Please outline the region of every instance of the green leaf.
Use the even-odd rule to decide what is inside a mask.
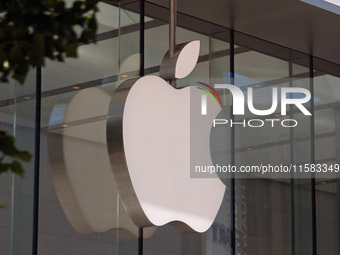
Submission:
[[[7,56],[7,55],[5,51],[1,49],[0,50],[0,63],[3,65],[3,64],[7,59],[8,61]],[[3,68],[3,66],[1,66],[0,68]]]
[[[10,169],[10,164],[6,163],[0,163],[0,174],[3,173],[5,173],[9,171]]]
[[[31,160],[32,156],[29,152],[25,151],[21,151],[16,148],[14,142],[15,144],[15,140],[13,136],[9,135],[5,132],[4,131],[0,131],[0,156],[1,154],[0,161],[0,174],[3,173],[11,171],[13,173],[21,177],[22,179],[24,176],[24,170],[21,164],[18,160],[14,160],[11,162],[7,163],[3,163],[4,158],[7,156],[11,158],[16,158],[20,160],[28,162]],[[1,204],[0,205],[0,209],[6,208],[5,207],[5,205]]]
[[[76,12],[82,11],[81,10],[82,5],[83,7],[83,2],[81,1],[76,1],[73,3],[72,10]]]
[[[44,35],[39,33],[35,33],[33,39],[32,46],[29,54],[31,63],[34,66],[44,66],[45,48],[45,39]]]
[[[19,159],[23,161],[28,162],[31,160],[32,156],[28,151],[21,151],[16,148],[14,143],[15,143],[14,137],[5,133],[6,132],[1,132],[0,135],[0,150],[3,154],[5,156],[10,156],[8,157]]]
[[[12,62],[17,63],[23,61],[24,56],[21,48],[18,44],[15,44],[11,49],[9,53],[9,58],[11,63]]]
[[[24,170],[22,166],[18,161],[15,160],[10,163],[0,163],[0,174],[3,173],[9,172],[10,171],[15,174],[21,177],[22,179],[24,176]]]
[[[0,40],[1,40],[6,37],[6,35],[5,28],[1,27],[0,28]]]
[[[12,78],[19,82],[21,86],[22,85],[23,85],[25,81],[27,75],[25,74],[21,74],[14,72],[14,75],[13,73]]]
[[[0,151],[1,151],[6,155],[13,156],[17,155],[19,151],[16,148],[14,144],[14,137],[5,133],[1,133],[0,138]]]
[[[61,13],[65,11],[65,7],[66,3],[63,1],[57,1],[57,3],[55,7],[55,11],[57,12],[61,12]]]
[[[50,37],[49,37],[45,39],[45,56],[51,59],[52,61],[54,58],[54,56],[53,51],[54,53],[53,46],[53,39]]]
[[[64,62],[64,60],[63,55],[59,53],[57,56],[56,56],[58,61],[60,62]]]
[[[27,62],[22,62],[18,67],[14,69],[14,74],[13,72],[12,78],[13,78],[19,82],[22,86],[24,84],[26,77],[28,73],[29,67]]]
[[[0,82],[8,82],[8,77],[11,76],[22,84],[24,83],[28,72],[31,66],[44,66],[46,57],[52,60],[63,61],[64,56],[71,57],[78,57],[77,50],[79,43],[91,43],[96,41],[97,22],[95,14],[98,11],[97,4],[99,0],[74,0],[72,7],[68,8],[66,4],[66,0],[50,0],[38,1],[18,0],[14,1],[8,0],[0,0],[0,8],[7,9],[4,13],[4,18],[0,18],[0,39],[1,43],[0,54]],[[81,36],[79,39],[75,30],[76,26],[81,32]],[[5,62],[6,68],[3,67]]]
[[[7,70],[3,70],[3,72],[0,78],[0,81],[6,83],[8,83],[8,79],[9,71]]]
[[[68,43],[66,46],[65,51],[66,49],[66,56],[68,57],[72,57],[77,58],[78,56],[77,52],[78,44],[77,42],[71,42],[73,43]]]
[[[11,171],[17,175],[23,178],[24,176],[24,170],[21,164],[16,160],[14,160],[10,165]]]
[[[100,1],[98,0],[86,0],[85,4],[86,2],[86,11],[90,10],[90,9],[94,8],[94,6]]]
[[[82,36],[82,39],[84,43],[92,42],[96,42],[96,38],[97,24],[96,19],[94,14],[93,16],[89,17],[88,16],[87,23],[87,30],[85,30]]]
[[[26,162],[30,162],[32,158],[32,155],[27,151],[20,151],[19,155],[19,159]]]

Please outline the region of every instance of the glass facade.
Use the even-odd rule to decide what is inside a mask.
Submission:
[[[139,229],[132,222],[125,210],[114,182],[107,154],[105,126],[108,106],[115,89],[124,81],[144,75],[158,75],[163,57],[168,49],[168,9],[146,2],[144,11],[139,1],[133,1],[119,6],[111,5],[103,2],[99,3],[97,44],[79,46],[79,59],[67,59],[65,63],[48,62],[41,72],[31,71],[24,85],[20,86],[13,81],[0,87],[0,129],[15,135],[18,148],[30,151],[35,158],[39,155],[39,165],[33,161],[24,165],[26,174],[23,179],[8,174],[0,175],[0,203],[5,203],[7,208],[0,210],[0,255],[42,254],[60,255],[117,254],[189,254],[290,255],[339,254],[339,180],[333,176],[317,176],[311,173],[300,178],[294,174],[289,178],[246,178],[222,179],[226,187],[223,202],[212,226],[205,233],[183,234],[168,225],[159,227]],[[287,115],[299,121],[299,126],[292,128],[261,128],[253,132],[251,128],[237,126],[227,129],[225,148],[221,148],[224,162],[235,166],[267,164],[339,164],[340,114],[339,66],[320,59],[179,13],[178,18],[177,43],[200,40],[201,48],[197,66],[189,76],[176,82],[179,87],[189,86],[192,80],[203,78],[218,79],[246,88],[253,87],[257,108],[269,109],[271,102],[268,92],[275,87],[302,87],[311,91],[312,99],[306,108],[312,113],[312,117],[306,117],[291,105]],[[37,95],[36,86],[41,78],[41,103]],[[271,116],[284,120],[278,108]],[[41,113],[40,128],[36,126],[37,110]],[[229,101],[226,106],[231,112],[232,106]],[[246,118],[253,118],[252,114],[248,112]],[[230,116],[236,121],[240,121],[237,116]],[[223,101],[229,96],[224,94]],[[65,169],[72,169],[67,174]]]

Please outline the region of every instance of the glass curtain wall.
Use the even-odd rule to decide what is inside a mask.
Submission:
[[[83,45],[79,47],[79,59],[67,59],[65,63],[47,62],[46,67],[42,71],[42,81],[41,144],[39,218],[38,254],[114,254],[118,248],[115,222],[118,216],[117,206],[119,202],[117,193],[110,185],[113,180],[105,153],[106,147],[105,138],[102,133],[104,129],[105,117],[111,94],[119,82],[119,64],[121,55],[119,50],[120,16],[127,17],[127,13],[121,13],[120,8],[103,3],[99,3],[97,41],[96,45]],[[122,28],[139,22],[137,13],[137,21],[132,18],[121,22]]]
[[[140,66],[144,66],[144,75],[158,75],[160,64],[168,48],[168,9],[146,2],[144,16],[140,17],[140,1],[133,1],[119,7],[103,3],[99,4],[97,45],[81,45],[78,59],[69,59],[64,63],[48,62],[42,73],[39,217],[38,254],[64,255],[69,254],[128,254],[245,254],[249,255],[294,254],[339,254],[339,182],[335,175],[320,176],[312,174],[287,178],[259,178],[255,175],[250,178],[222,179],[226,186],[224,199],[215,221],[206,233],[184,234],[180,233],[170,226],[143,229],[144,239],[140,239],[140,232],[128,216],[120,199],[106,152],[105,125],[108,105],[116,87],[125,80],[141,76]],[[289,107],[287,115],[300,123],[296,128],[261,128],[254,132],[251,128],[238,126],[227,130],[224,152],[225,162],[238,166],[266,164],[278,165],[314,163],[331,165],[339,162],[340,113],[339,108],[339,75],[331,64],[285,48],[184,15],[179,13],[177,36],[177,43],[200,39],[201,45],[200,56],[196,67],[190,76],[177,82],[178,87],[188,86],[194,81],[204,78],[211,82],[217,79],[234,84],[246,92],[250,86],[254,93],[254,107],[258,109],[270,109],[272,88],[289,87],[302,87],[312,91],[312,100],[307,107],[314,117],[306,117],[293,107]],[[25,179],[20,179],[9,174],[0,176],[0,203],[5,203],[7,208],[0,210],[0,253],[6,255],[32,254],[34,166],[33,162],[24,165],[26,170]],[[0,129],[15,135],[18,146],[35,154],[35,122],[36,72],[32,71],[23,87],[12,82],[0,88]],[[278,108],[270,117],[281,120],[285,119]],[[245,112],[247,120],[255,117],[251,112]],[[239,117],[228,115],[236,121],[243,121]],[[226,108],[232,111],[230,100]],[[141,45],[142,32],[145,39]]]
[[[22,163],[25,170],[24,179],[8,173],[1,175],[0,182],[0,203],[5,205],[5,208],[0,210],[0,243],[1,249],[4,254],[23,254],[28,250],[32,250],[33,212],[33,197],[34,163],[32,159],[31,163]],[[36,80],[35,69],[29,72],[24,85],[21,85],[11,79],[8,84],[1,84],[0,130],[13,135],[16,139],[15,143],[18,148],[29,151],[33,156],[35,148],[35,95],[36,91],[35,88]]]
[[[319,99],[315,106],[315,154],[316,162],[329,165],[339,163],[339,114],[337,106],[339,102],[339,78],[329,74],[320,73],[314,78],[315,88],[315,97]],[[331,176],[323,176],[315,179],[316,205],[316,220],[317,248],[318,254],[339,254],[339,179]],[[323,84],[323,90],[321,87]]]

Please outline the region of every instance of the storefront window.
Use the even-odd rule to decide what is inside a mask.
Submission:
[[[120,197],[107,152],[106,125],[109,104],[116,88],[125,81],[143,75],[158,75],[163,57],[169,47],[168,32],[168,9],[146,1],[144,17],[140,12],[140,1],[131,1],[118,6],[99,2],[97,44],[79,46],[79,59],[67,59],[64,64],[48,61],[42,71],[41,125],[40,130],[40,184],[38,225],[33,225],[34,187],[34,161],[24,165],[26,171],[24,180],[6,173],[0,177],[0,203],[5,203],[7,208],[0,210],[0,253],[6,255],[32,254],[33,228],[38,227],[38,254],[65,255],[86,254],[217,254],[264,255],[313,254],[317,248],[318,254],[334,254],[338,252],[339,207],[338,180],[336,175],[325,176],[293,173],[287,177],[251,175],[245,177],[221,178],[226,187],[222,204],[213,224],[205,233],[182,233],[169,225],[139,229],[131,220]],[[201,46],[198,62],[193,72],[184,79],[177,80],[177,88],[183,88],[203,79],[208,83],[219,81],[233,84],[242,90],[248,99],[247,88],[253,88],[254,108],[262,110],[269,109],[272,104],[272,91],[283,87],[304,88],[312,92],[312,100],[305,107],[313,116],[306,116],[295,106],[289,105],[285,116],[279,107],[268,117],[277,119],[279,123],[288,117],[299,122],[296,127],[265,127],[254,130],[251,126],[237,126],[226,128],[223,136],[224,142],[212,148],[217,160],[237,167],[255,165],[273,165],[336,164],[340,155],[337,146],[340,122],[338,77],[334,71],[327,72],[329,65],[336,71],[334,64],[234,31],[180,13],[177,31],[177,44],[199,39]],[[31,70],[24,86],[11,82],[0,87],[0,129],[15,135],[18,147],[29,151],[36,157],[36,70]],[[240,122],[254,118],[265,120],[247,110],[243,117],[231,115],[233,107],[229,93],[220,93],[229,119]],[[141,19],[145,28],[141,32]]]

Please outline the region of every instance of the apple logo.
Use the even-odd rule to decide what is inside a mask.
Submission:
[[[123,204],[134,223],[140,227],[161,226],[169,223],[181,232],[205,232],[212,224],[221,205],[225,191],[225,186],[219,178],[191,178],[190,171],[194,164],[212,165],[209,144],[212,121],[221,110],[220,105],[216,105],[210,100],[208,104],[209,114],[202,116],[200,106],[202,91],[193,85],[177,90],[163,79],[184,78],[193,70],[198,60],[200,44],[198,40],[176,46],[176,54],[171,58],[166,54],[161,65],[160,77],[151,75],[125,81],[116,90],[112,96],[109,108],[107,123],[107,144],[111,166]]]
[[[59,201],[67,218],[74,230],[80,234],[101,233],[113,229],[120,239],[136,239],[138,235],[138,229],[127,214],[121,202],[112,172],[107,152],[106,137],[106,116],[111,97],[108,93],[98,88],[88,88],[78,91],[66,105],[61,102],[55,106],[50,117],[48,140],[48,149],[53,181]],[[144,238],[150,237],[156,228],[150,228],[144,232]]]

